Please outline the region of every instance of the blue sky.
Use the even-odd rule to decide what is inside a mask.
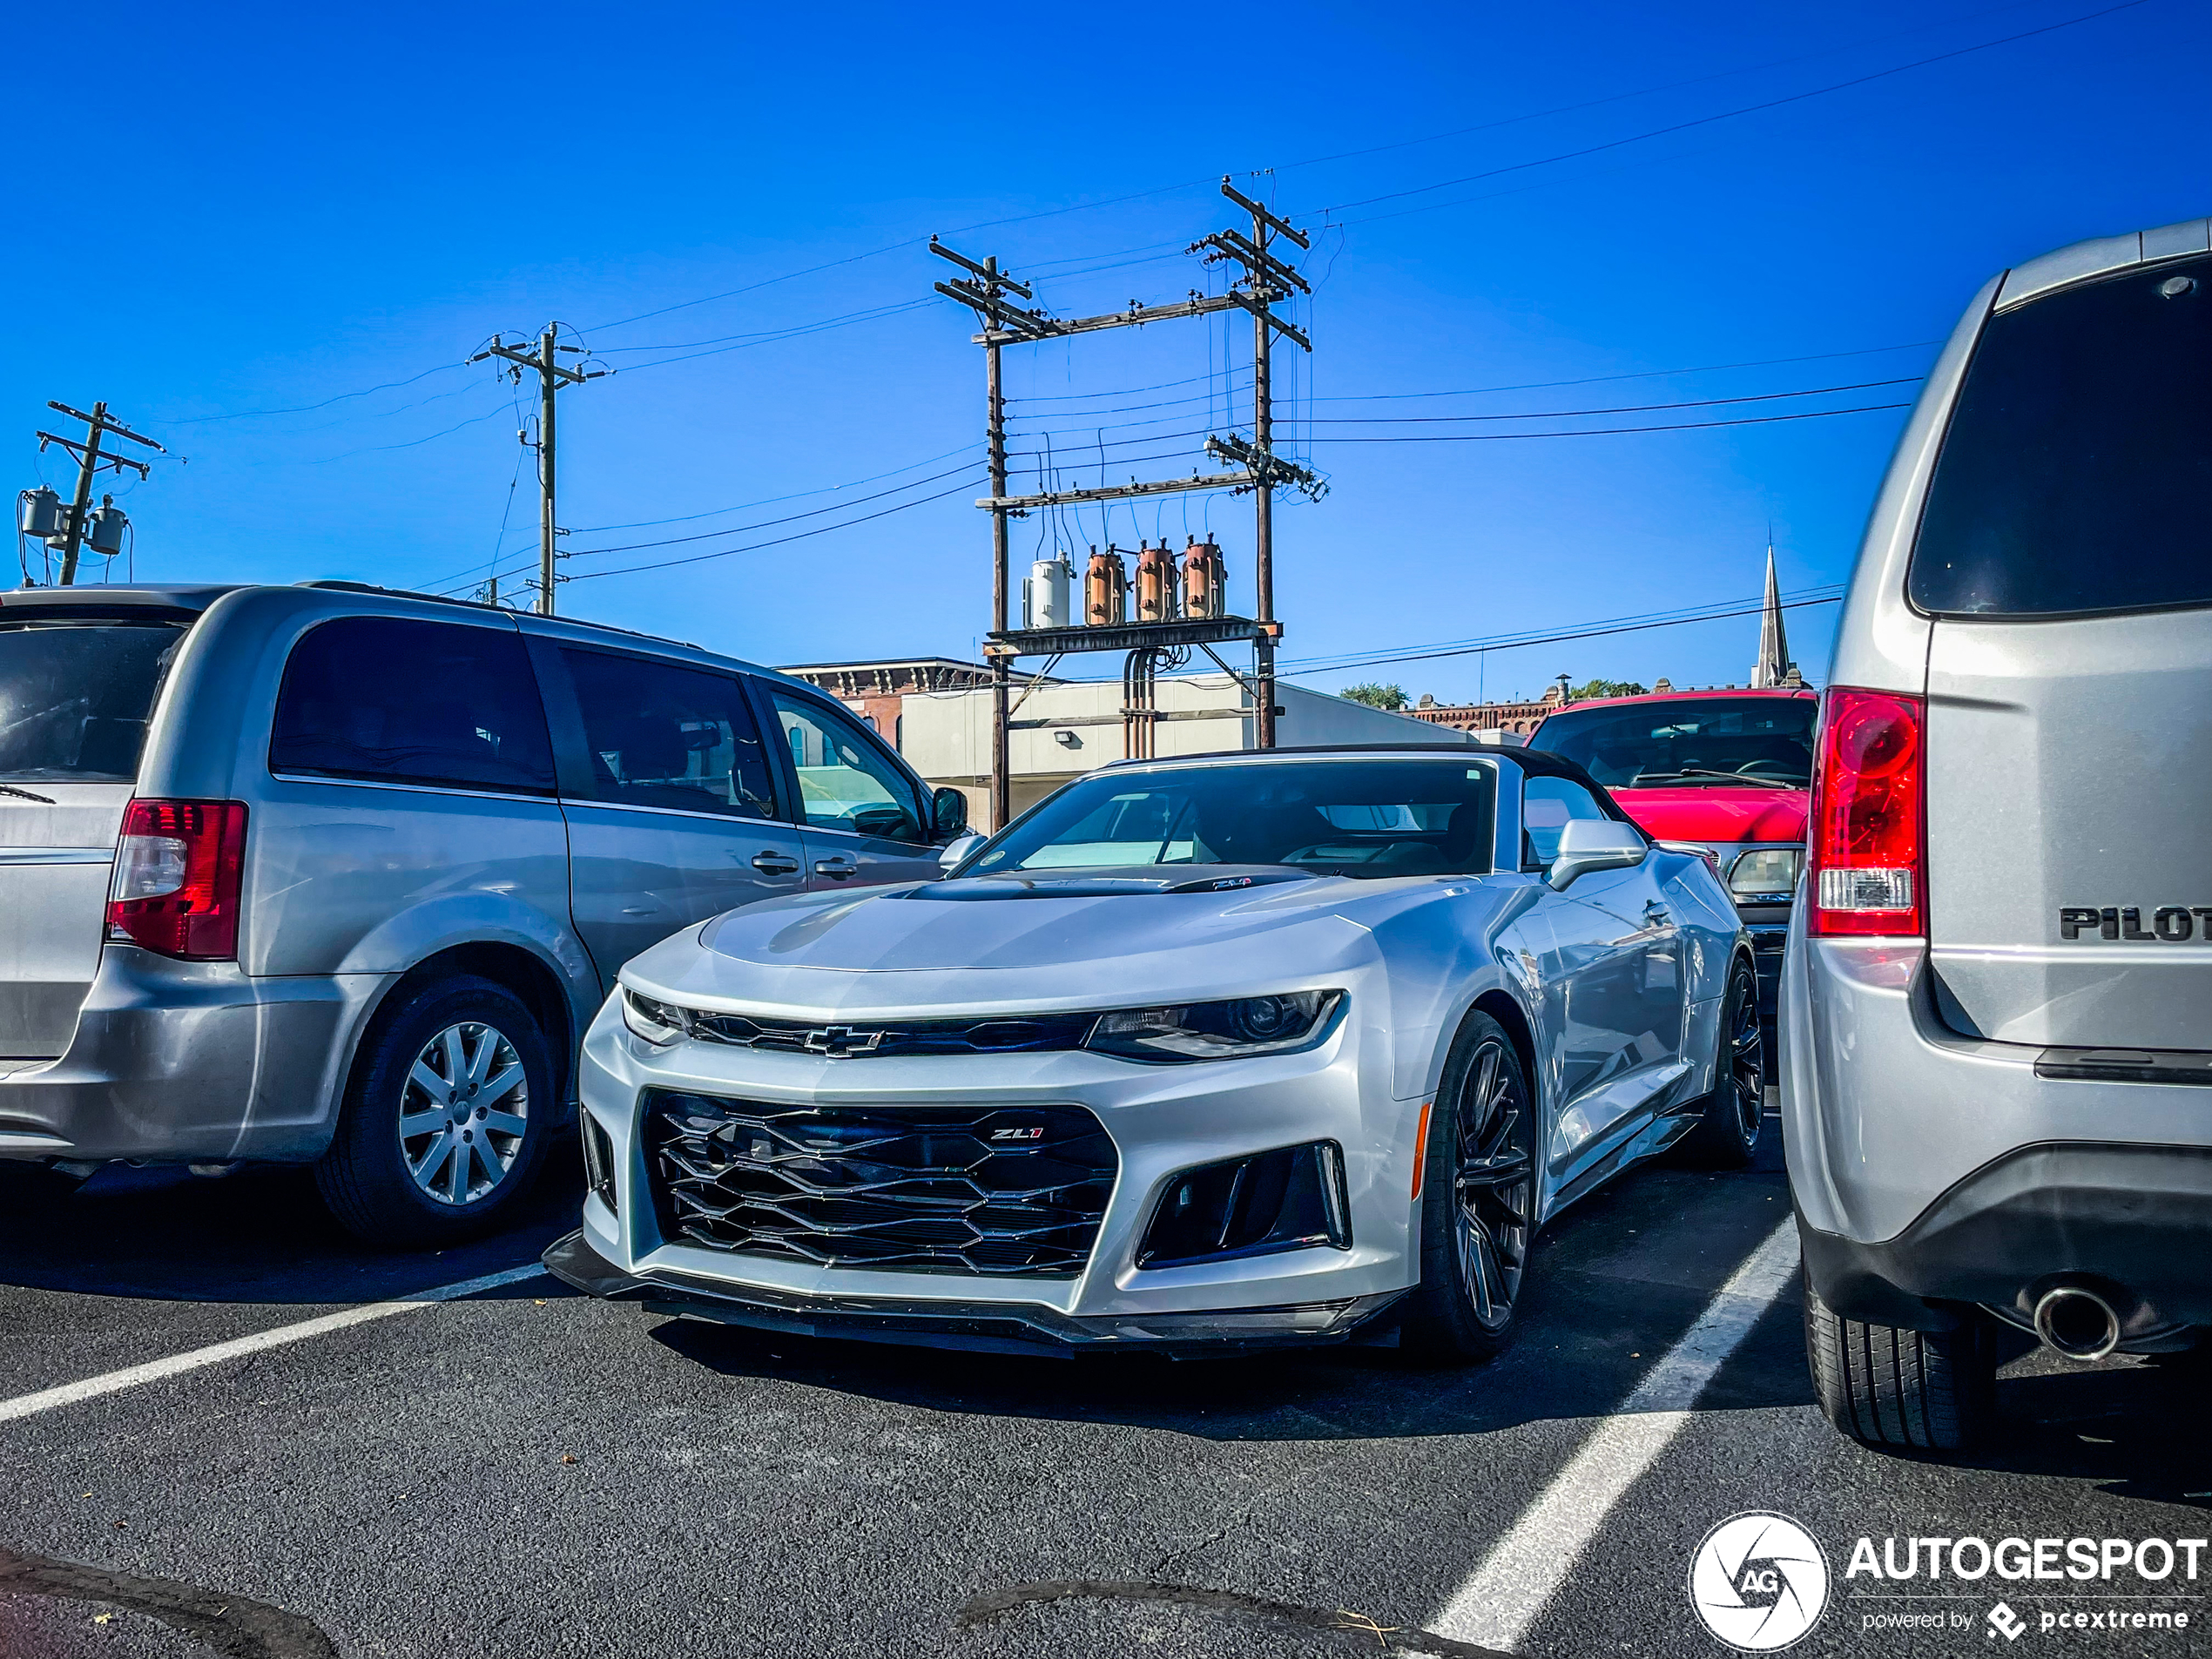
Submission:
[[[1900,402],[1959,308],[1994,269],[2073,239],[2201,215],[2211,208],[2212,14],[2188,0],[1939,8],[1277,6],[1245,41],[1214,24],[1231,14],[966,13],[917,7],[109,7],[18,13],[10,125],[18,252],[3,277],[19,334],[1,370],[19,488],[68,471],[31,441],[48,398],[114,410],[190,460],[124,486],[140,579],[356,579],[443,590],[534,563],[536,505],[510,387],[462,360],[488,336],[563,321],[617,374],[563,396],[564,610],[776,663],[973,652],[988,616],[988,534],[980,491],[982,363],[923,239],[999,256],[1062,315],[1169,299],[1220,278],[1177,250],[1231,218],[1211,180],[1225,172],[1313,232],[1312,361],[1285,377],[1287,431],[1332,485],[1325,502],[1278,509],[1278,591],[1287,666],[1754,598],[1770,522],[1785,589],[1813,591],[1845,576],[1898,411],[1649,433],[1465,442],[1346,441],[1685,422]],[[1052,449],[1060,475],[1187,473],[1202,433],[1242,419],[1250,329],[1178,322],[1008,353],[1017,450]],[[1378,676],[1444,698],[1534,691],[1554,674],[1726,684],[1749,671],[1757,624],[1749,617],[1305,678],[1321,689]],[[1040,550],[1211,529],[1238,584],[1251,578],[1250,503],[1194,496],[1014,527],[1018,575]],[[1816,679],[1825,671],[1832,606],[1791,613],[1797,657]],[[1565,420],[1410,423],[1406,419],[1628,410]],[[749,547],[671,569],[593,573]]]

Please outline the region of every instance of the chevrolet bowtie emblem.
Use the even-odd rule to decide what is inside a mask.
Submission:
[[[880,1044],[886,1034],[881,1030],[862,1032],[842,1025],[809,1030],[802,1041],[806,1051],[831,1057],[840,1057],[873,1051]]]

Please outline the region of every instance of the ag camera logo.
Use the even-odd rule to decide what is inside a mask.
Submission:
[[[1710,1531],[1693,1555],[1689,1575],[1689,1595],[1694,1610],[1710,1634],[1732,1648],[1752,1653],[1775,1652],[1796,1642],[1811,1629],[1824,1613],[1829,1595],[1829,1568],[1818,1544],[1805,1530],[1784,1515],[1753,1511],[1724,1521]]]

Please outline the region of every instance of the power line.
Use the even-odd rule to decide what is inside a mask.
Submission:
[[[1715,421],[1599,428],[1561,429],[1557,431],[1495,434],[1404,435],[1367,436],[1316,435],[1309,442],[1322,443],[1402,443],[1494,442],[1526,439],[1561,438],[1697,429],[1811,420],[1834,416],[1909,408],[1909,401],[1887,404]]]
[[[1359,668],[1443,658],[1503,650],[1567,642],[1762,614],[1765,608],[1764,601],[1733,608],[1707,610],[1698,614],[1595,626],[1552,633],[1511,637],[1445,648],[1416,650],[1346,658],[1319,666],[1284,670],[1287,677],[1301,678]],[[1841,603],[1841,591],[1831,595],[1784,602],[1782,609],[1797,609]]]
[[[954,476],[974,477],[977,469],[972,463],[923,478],[914,480],[871,495],[753,524],[633,543],[570,550],[564,556],[571,559],[685,543],[725,536],[738,535],[839,511]]]
[[[1333,214],[1349,209],[1401,199],[1537,167],[1556,165],[1723,121],[1813,99],[1931,65],[2070,28],[2151,3],[2148,0],[2119,0],[2119,3],[2055,23],[1879,70],[1815,89],[1707,115],[1561,153],[1512,164],[1426,185],[1303,210],[1307,214]]]
[[[586,536],[695,521],[701,518],[745,510],[811,496],[853,489],[933,464],[979,447],[980,441],[973,441],[953,450],[876,475],[833,485],[662,519],[574,529],[572,534]]]
[[[1568,418],[1735,404],[1824,395],[1849,391],[1919,383],[1924,377],[1919,375],[1797,390],[1649,404],[1557,411],[1420,416],[1371,417],[1308,417],[1308,424],[1384,424],[1454,423],[1547,418]]]

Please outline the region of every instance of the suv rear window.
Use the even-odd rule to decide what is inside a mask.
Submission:
[[[2168,609],[2212,604],[2212,259],[2174,262],[2048,296],[1990,319],[1968,369],[1938,463],[1907,583],[1918,608],[1938,615],[2029,616]]]
[[[397,617],[350,617],[317,624],[295,644],[285,668],[269,752],[271,770],[352,779],[529,793],[552,794],[555,786],[550,741],[540,695],[522,639],[511,628],[462,625]]]
[[[0,779],[104,782],[134,781],[154,698],[186,630],[175,624],[71,619],[0,624]]]

